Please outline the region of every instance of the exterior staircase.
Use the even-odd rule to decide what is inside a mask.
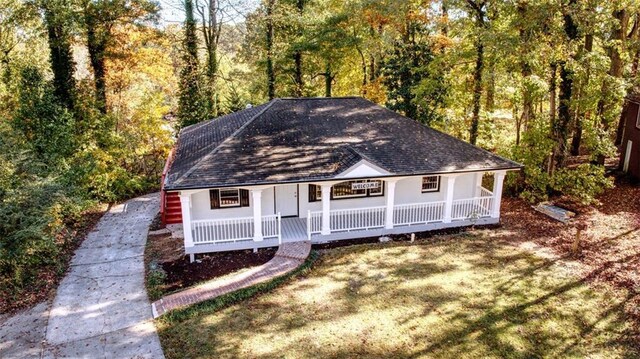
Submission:
[[[177,192],[168,192],[164,190],[165,179],[173,159],[174,151],[172,148],[165,164],[161,178],[161,197],[160,210],[162,222],[164,225],[171,224],[182,224],[182,215],[180,198]]]
[[[179,197],[177,192],[169,192],[164,194],[164,203],[163,224],[175,224],[182,223],[182,217],[180,197]]]

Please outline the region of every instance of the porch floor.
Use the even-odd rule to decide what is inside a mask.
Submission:
[[[283,243],[290,242],[294,242],[307,240],[306,218],[290,217],[292,218],[281,218],[281,237]]]

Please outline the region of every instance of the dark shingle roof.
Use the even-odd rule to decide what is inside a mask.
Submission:
[[[186,128],[180,133],[175,160],[171,167],[165,189],[180,189],[330,179],[364,159],[393,174],[404,175],[521,168],[520,164],[503,158],[448,135],[432,129],[362,98],[303,98],[299,99],[275,99],[269,103]]]

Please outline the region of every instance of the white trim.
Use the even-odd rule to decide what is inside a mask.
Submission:
[[[447,179],[446,183],[447,183],[445,202],[444,216],[443,223],[452,223],[452,218],[453,202],[455,182],[456,176],[454,175],[445,176]]]
[[[630,140],[628,140],[625,152],[625,155],[623,165],[623,172],[628,172],[632,149],[633,142]],[[640,117],[640,110],[639,112],[639,119]]]
[[[426,193],[439,192],[440,190],[441,180],[441,176],[439,175],[432,175],[428,176],[422,176],[421,181],[421,193]],[[436,177],[436,187],[432,189],[424,189],[424,181],[426,178],[430,178],[432,177]]]
[[[262,223],[262,193],[263,189],[252,189],[251,191],[253,202],[253,212],[254,230],[253,241],[259,242],[263,240]]]
[[[359,162],[334,177],[337,178],[353,178],[370,177],[390,175],[393,174],[376,165],[362,158]]]
[[[321,234],[330,234],[331,230],[330,229],[330,213],[331,193],[332,183],[323,183],[321,187],[322,217],[322,227]]]
[[[241,207],[240,190],[241,189],[235,188],[219,188],[218,191],[219,202],[219,207],[222,208],[228,208]],[[226,205],[223,205],[222,200],[222,191],[235,191],[237,195],[237,203],[230,204]]]
[[[185,248],[192,247],[194,246],[193,239],[191,224],[191,194],[186,194],[180,193],[179,197],[180,197],[181,206],[182,214],[183,227],[184,237],[184,244]]]
[[[389,229],[393,228],[394,224],[394,211],[395,193],[395,189],[397,180],[388,180],[387,183],[386,206],[385,223],[385,228]]]
[[[506,175],[506,171],[496,171],[494,173],[493,196],[494,196],[493,203],[493,207],[491,213],[491,217],[495,218],[499,218],[500,216],[501,199],[504,179]]]

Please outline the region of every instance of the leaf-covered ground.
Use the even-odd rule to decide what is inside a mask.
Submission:
[[[209,357],[224,358],[250,357],[255,358],[312,358],[391,357],[474,358],[577,357],[620,358],[640,355],[630,341],[629,334],[632,326],[623,309],[627,299],[623,292],[606,286],[597,290],[564,269],[561,261],[545,258],[490,237],[484,230],[469,234],[441,236],[437,242],[397,243],[362,245],[330,250],[324,254],[311,272],[273,291],[218,311],[213,311],[184,320],[161,319],[157,324],[165,355],[169,358]]]
[[[577,213],[573,224],[564,224],[532,210],[529,204],[519,199],[505,199],[502,208],[502,227],[491,234],[497,238],[530,247],[531,243],[539,250],[547,250],[555,257],[562,258],[566,269],[573,274],[591,282],[608,284],[627,291],[628,298],[625,304],[626,313],[640,326],[640,186],[632,184],[624,180],[619,180],[615,188],[607,190],[598,198],[601,203],[591,206],[583,206],[561,199],[556,199],[556,204],[572,209]],[[577,224],[585,225],[578,252],[573,252]],[[640,344],[640,337],[636,338]]]

